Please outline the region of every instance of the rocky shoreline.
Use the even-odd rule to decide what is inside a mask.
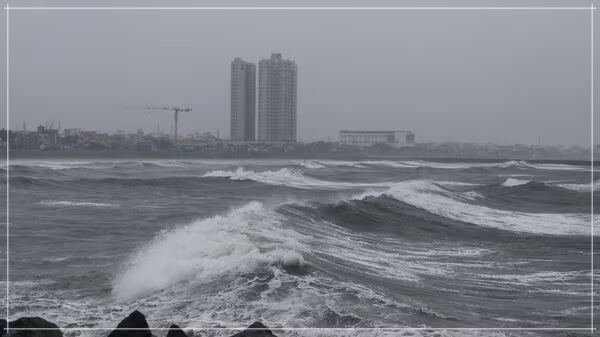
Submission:
[[[63,333],[57,325],[42,318],[38,317],[24,317],[7,323],[4,319],[0,320],[0,337],[63,337]],[[115,330],[109,333],[107,337],[156,337],[151,331],[144,315],[136,310],[118,324]],[[246,329],[230,337],[277,337],[262,323],[257,321],[252,324]],[[178,325],[172,324],[165,337],[191,337],[192,333],[185,333]]]

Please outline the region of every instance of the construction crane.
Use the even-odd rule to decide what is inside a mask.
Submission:
[[[167,107],[161,106],[163,107],[149,106],[145,106],[141,108],[147,109],[149,113],[154,110],[174,111],[174,140],[177,141],[178,139],[178,127],[179,113],[182,112],[188,112],[193,110],[191,108],[171,107]]]

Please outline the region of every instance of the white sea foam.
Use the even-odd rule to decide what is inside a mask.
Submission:
[[[450,245],[446,246],[439,243],[433,244],[422,243],[414,244],[396,236],[352,231],[330,222],[323,221],[309,227],[305,235],[310,237],[310,246],[322,256],[326,254],[330,256],[327,261],[336,261],[336,268],[346,268],[349,272],[358,273],[375,274],[381,277],[407,282],[417,282],[427,275],[451,275],[459,268],[479,268],[487,266],[487,262],[471,261],[467,263],[440,261],[439,257],[472,258],[488,254],[493,252],[487,249],[465,247],[460,245]],[[296,225],[296,229],[302,231],[300,227]],[[372,242],[378,242],[375,246]]]
[[[49,206],[64,206],[87,207],[95,207],[116,208],[121,206],[117,204],[107,203],[87,202],[65,201],[46,200],[44,201],[40,201],[39,203],[40,205]]]
[[[408,161],[371,161],[359,162],[362,164],[383,165],[401,168],[422,168],[449,169],[489,168],[515,168],[535,170],[553,170],[576,171],[589,171],[590,167],[579,165],[545,163],[532,163],[525,161],[509,161],[501,163],[453,162],[435,162],[419,160],[410,160]]]
[[[202,166],[202,167],[218,165],[222,166],[239,165],[257,165],[264,166],[297,165],[313,169],[331,166],[340,166],[360,168],[367,168],[367,166],[386,166],[400,168],[423,168],[446,169],[491,168],[517,168],[535,170],[589,171],[590,167],[583,165],[579,165],[544,163],[533,163],[525,161],[509,161],[501,163],[459,162],[438,162],[419,160],[377,160],[357,161],[335,160],[321,160],[317,161],[311,160],[296,161],[282,160],[145,160],[141,161],[131,160],[108,160],[72,161],[48,160],[44,161],[34,160],[11,160],[10,165],[16,165],[48,168],[54,170],[59,170],[79,168],[102,169],[119,165],[130,165],[139,166],[145,163],[154,164],[158,166],[180,168]]]
[[[541,170],[548,170],[571,171],[591,171],[591,166],[577,165],[562,164],[542,163],[531,163],[525,162],[525,165],[529,167]],[[598,171],[597,169],[593,171]]]
[[[302,265],[304,261],[300,253],[302,245],[295,239],[294,232],[284,230],[279,227],[279,218],[275,213],[266,209],[259,202],[252,202],[242,207],[231,211],[227,215],[214,217],[197,221],[180,228],[159,234],[149,245],[139,250],[129,263],[120,277],[113,282],[113,292],[117,299],[129,299],[150,291],[164,289],[180,281],[205,282],[217,276],[230,274],[251,272],[261,265],[279,264],[288,265]]]
[[[461,193],[460,192],[460,196],[466,199],[473,200],[477,200],[484,199],[485,197],[479,193],[475,191],[469,191]]]
[[[593,184],[588,183],[582,184],[556,184],[555,186],[579,192],[585,192],[589,193],[591,192],[591,188],[593,187],[593,191],[599,191],[600,189],[600,181],[598,180],[593,182]]]
[[[379,183],[352,183],[325,181],[305,176],[301,171],[285,168],[274,171],[260,171],[258,172],[246,170],[240,166],[236,171],[226,170],[217,170],[206,173],[201,177],[215,177],[228,178],[232,180],[251,180],[267,184],[281,186],[287,186],[306,189],[346,189],[372,187],[382,187],[389,186],[389,184]]]
[[[17,165],[22,166],[37,167],[48,168],[54,170],[60,170],[69,169],[88,166],[98,162],[92,161],[45,161],[23,160],[10,160],[10,166]]]
[[[319,163],[326,166],[331,167],[346,167],[363,168],[367,168],[364,166],[360,164],[365,162],[356,161],[340,160],[319,160]]]
[[[299,162],[298,161],[297,165],[300,166],[311,169],[314,169],[325,168],[326,166],[319,163],[320,162],[309,160],[304,160]]]
[[[419,168],[447,169],[454,170],[474,168],[512,168],[532,170],[553,170],[576,171],[589,171],[590,167],[579,165],[543,163],[532,163],[525,161],[510,161],[499,163],[465,162],[440,162],[420,160],[400,160],[396,161],[388,160],[370,160],[366,161],[320,161],[320,163],[329,166],[350,166],[360,168],[366,168],[365,165],[376,166],[386,166],[398,168],[408,168],[412,169]]]
[[[414,168],[419,166],[417,165],[413,165],[408,162],[394,161],[363,161],[359,163],[362,165],[373,165],[386,166],[398,168]]]
[[[442,189],[433,182],[424,180],[412,180],[397,183],[386,192],[371,192],[370,195],[377,195],[388,194],[399,200],[424,209],[433,213],[452,219],[482,226],[491,227],[518,232],[559,235],[563,234],[572,235],[590,235],[590,216],[586,214],[556,214],[530,213],[500,210],[478,205],[468,204],[461,202],[455,193]],[[367,193],[360,196],[365,197]]]
[[[157,166],[168,167],[182,168],[190,166],[192,162],[188,161],[174,160],[158,160],[154,161],[145,161],[142,163],[147,163],[157,165]]]
[[[422,167],[428,168],[443,169],[464,169],[475,168],[479,167],[482,168],[497,167],[498,164],[494,163],[479,163],[457,162],[435,162],[419,160],[413,160],[411,161],[406,161],[400,162],[404,165],[417,168]]]
[[[465,182],[453,181],[436,181],[437,186],[438,185],[445,186],[464,186],[466,187],[471,186],[469,187],[477,186],[481,186],[481,184],[469,183]]]
[[[541,272],[537,272],[524,274],[505,274],[483,275],[477,275],[481,277],[496,280],[503,280],[521,283],[539,284],[544,283],[554,283],[558,282],[562,283],[573,280],[579,277],[591,277],[589,271],[569,271],[565,272],[557,271],[545,271]]]
[[[513,167],[518,168],[529,168],[527,165],[527,163],[523,161],[508,161],[506,162],[500,163],[496,165],[497,167],[502,168],[509,168]]]
[[[502,184],[502,186],[508,187],[512,187],[526,184],[530,182],[529,180],[524,180],[513,178],[507,178]]]
[[[180,160],[102,160],[80,161],[66,161],[50,160],[46,161],[28,160],[11,160],[11,166],[16,165],[20,166],[45,168],[53,170],[84,169],[102,170],[117,167],[142,167],[146,164],[150,164],[163,167],[172,167],[181,168],[190,166],[193,162]]]

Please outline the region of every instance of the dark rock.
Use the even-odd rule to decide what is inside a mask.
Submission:
[[[173,324],[169,329],[169,330],[166,337],[187,337],[187,336],[184,331],[180,329],[178,325]]]
[[[62,332],[57,325],[39,317],[24,317],[8,323],[8,327],[12,329],[36,329],[34,330],[18,330],[10,331],[7,336],[12,337],[61,337],[63,336]],[[2,324],[6,325],[6,321],[3,320]]]
[[[0,321],[0,337],[4,336],[6,334],[7,322],[6,320],[2,319]]]
[[[357,324],[361,321],[358,317],[351,315],[342,315],[328,308],[323,317],[322,321],[318,325],[322,327],[338,327],[342,328],[347,327],[352,327]]]
[[[251,325],[250,325],[248,329],[244,330],[243,331],[232,336],[230,337],[278,337],[272,333],[267,327],[260,322],[257,321]]]
[[[117,329],[112,331],[107,337],[152,337],[152,335],[147,322],[143,314],[136,310],[118,324]],[[122,329],[124,330],[117,330]]]

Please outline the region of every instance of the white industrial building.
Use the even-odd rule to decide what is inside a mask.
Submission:
[[[415,137],[413,131],[357,131],[343,130],[339,132],[339,140],[341,144],[345,144],[363,147],[368,147],[377,144],[386,144],[395,147],[401,147],[413,145]]]

